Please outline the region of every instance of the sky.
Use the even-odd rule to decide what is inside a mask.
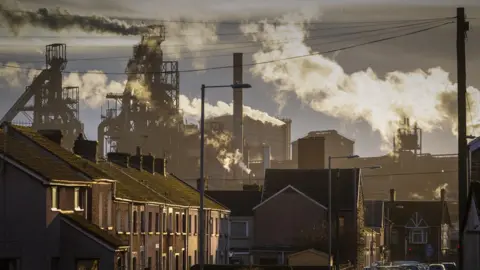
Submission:
[[[306,10],[317,16],[316,23],[406,20],[437,18],[455,16],[455,5],[464,5],[471,24],[467,42],[467,85],[480,88],[480,77],[475,75],[480,71],[480,5],[471,0],[459,1],[376,1],[351,0],[335,1],[335,5],[325,1],[292,0],[288,1],[270,0],[259,1],[247,0],[218,1],[212,0],[196,1],[189,0],[163,1],[153,1],[147,0],[139,2],[106,0],[100,1],[81,1],[57,0],[29,0],[16,2],[6,2],[8,7],[21,8],[60,7],[72,13],[93,14],[123,18],[141,18],[146,21],[158,19],[169,20],[183,19],[188,21],[201,20],[252,20],[277,17],[283,14]],[[6,27],[0,29],[0,63],[17,62],[21,65],[33,65],[40,68],[44,57],[41,53],[47,43],[66,42],[69,61],[67,70],[100,70],[113,73],[124,72],[127,61],[132,52],[132,45],[140,41],[137,37],[95,36],[74,29],[58,33],[31,27],[24,28],[16,38]],[[325,55],[339,64],[347,74],[372,69],[380,78],[393,71],[411,72],[416,70],[440,67],[449,73],[451,81],[455,81],[456,66],[455,47],[455,25],[451,24],[430,31]],[[333,117],[314,109],[297,95],[291,93],[286,96],[286,104],[283,108],[274,100],[279,86],[265,81],[265,77],[245,67],[244,81],[254,86],[244,93],[244,104],[274,115],[280,115],[292,119],[292,138],[298,138],[313,130],[337,129],[340,133],[355,140],[355,151],[362,156],[373,156],[382,154],[382,138],[380,132],[373,132],[371,126],[364,121],[353,121],[340,117]],[[248,41],[247,37],[242,36],[237,24],[225,22],[217,26],[217,33],[239,33],[235,36],[219,36],[220,44],[238,42],[238,45],[221,45],[205,46],[201,50],[211,50],[205,63],[199,63],[188,54],[182,54],[179,60],[180,70],[194,69],[199,66],[210,67],[232,65],[232,52],[244,52],[244,63],[252,63],[252,52],[260,50],[260,44],[240,44]],[[180,92],[190,98],[199,97],[200,84],[229,84],[232,80],[232,69],[221,69],[202,72],[180,73]],[[447,126],[438,126],[436,131],[424,135],[424,152],[439,153],[456,153],[456,139]],[[20,94],[26,83],[13,87],[0,79],[0,114],[4,114]],[[80,115],[89,138],[95,138],[97,125],[100,121],[100,108],[90,108],[83,101]],[[232,94],[230,90],[216,90],[207,94],[208,102],[213,103],[218,101],[231,102]],[[318,41],[308,41],[313,50],[324,51],[341,47],[347,44],[317,45]],[[324,33],[320,30],[309,35],[331,34],[353,31],[338,28]],[[123,81],[125,76],[112,74],[108,79]],[[176,52],[166,47],[166,58],[173,56]],[[119,59],[94,59],[93,58],[119,57]],[[0,76],[9,70],[0,68]],[[174,38],[173,34],[167,33],[167,44],[169,37]],[[374,100],[376,96],[366,97]],[[232,50],[225,47],[237,47]],[[473,135],[479,135],[472,129]]]

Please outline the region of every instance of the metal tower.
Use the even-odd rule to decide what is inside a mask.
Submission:
[[[57,44],[46,45],[46,68],[37,75],[16,102],[9,110],[2,119],[1,124],[5,121],[12,122],[19,112],[23,113],[29,121],[28,125],[31,125],[35,130],[52,129],[57,129],[62,131],[63,137],[63,146],[70,150],[73,146],[73,142],[78,134],[83,131],[83,125],[79,120],[79,88],[71,86],[67,87],[62,87],[62,72],[67,65],[66,44]],[[27,105],[33,97],[33,102]]]
[[[151,34],[142,36],[141,42],[134,48],[132,57],[127,64],[126,73],[128,75],[127,84],[123,94],[108,94],[106,107],[101,116],[102,120],[98,128],[99,150],[103,156],[108,152],[122,152],[135,153],[137,146],[143,147],[156,156],[170,158],[178,152],[183,133],[183,121],[179,111],[179,74],[177,61],[164,61],[161,44],[165,39],[165,29],[163,25],[151,26]]]

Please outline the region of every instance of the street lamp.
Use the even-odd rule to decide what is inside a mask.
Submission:
[[[235,83],[230,85],[221,85],[207,86],[202,83],[201,90],[201,107],[200,130],[201,135],[200,142],[200,177],[199,186],[200,200],[199,223],[199,237],[198,242],[199,258],[199,262],[200,270],[204,270],[205,252],[205,224],[204,201],[204,197],[205,193],[204,186],[205,188],[204,179],[204,142],[205,132],[204,128],[205,116],[205,90],[208,88],[229,88],[236,89],[251,88],[250,84]]]
[[[331,167],[331,163],[332,159],[350,159],[357,158],[360,156],[356,155],[350,155],[346,156],[335,156],[337,157],[329,156],[328,159],[328,231],[329,235],[328,240],[328,269],[331,270],[332,266],[332,262],[331,264],[332,258],[332,182]]]

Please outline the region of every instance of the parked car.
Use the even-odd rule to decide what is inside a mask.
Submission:
[[[421,268],[417,265],[402,265],[402,267],[406,270],[421,270]]]
[[[428,270],[446,270],[446,268],[442,265],[444,264],[430,264]]]
[[[446,270],[456,270],[458,269],[455,263],[453,262],[442,262],[442,263]]]

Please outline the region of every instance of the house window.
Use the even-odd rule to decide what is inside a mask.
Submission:
[[[59,193],[60,195],[59,189],[56,187],[51,187],[51,191],[52,209],[60,209],[59,203],[60,199]]]
[[[116,215],[116,224],[117,230],[118,232],[122,232],[121,214],[121,211],[119,210],[117,210]]]
[[[160,232],[160,217],[159,213],[156,213],[155,216],[155,232]]]
[[[192,215],[189,214],[188,217],[188,233],[192,233],[192,228],[191,230],[192,226]]]
[[[197,234],[198,230],[197,232],[198,228],[198,216],[196,215],[194,215],[194,226],[193,224],[194,229],[194,233]],[[195,262],[196,264],[196,261]]]
[[[124,225],[125,231],[129,232],[130,230],[130,221],[131,217],[128,211],[125,211],[125,227]]]
[[[153,232],[153,226],[152,228],[153,224],[152,226],[153,223],[152,212],[149,212],[148,215],[148,230],[149,232]]]
[[[209,230],[208,230],[210,235],[212,235],[214,232],[214,227],[213,229],[214,224],[214,220],[211,216],[209,219]]]
[[[166,213],[163,213],[162,215],[163,231],[163,232],[167,232],[167,217]]]
[[[219,219],[217,218],[215,218],[215,234],[218,235],[219,233]]]
[[[82,189],[80,188],[75,188],[74,191],[74,204],[75,210],[80,211],[84,209],[84,205],[83,203],[84,199],[83,198],[84,194]]]
[[[108,192],[107,203],[107,225],[108,227],[112,227],[112,192],[110,191]]]
[[[412,244],[426,244],[427,242],[427,234],[426,230],[422,229],[411,229],[409,232],[409,242]]]
[[[175,232],[178,232],[176,233],[180,232],[180,218],[178,213],[176,213],[175,216]]]
[[[160,251],[158,250],[156,250],[155,255],[155,263],[156,267],[155,268],[156,270],[160,270]]]
[[[133,231],[134,233],[138,232],[137,229],[137,211],[134,211],[133,214]]]
[[[173,215],[174,214],[170,213],[168,215],[168,230],[169,232],[173,232],[172,228],[173,226]]]
[[[145,232],[145,215],[144,211],[141,211],[141,222],[140,220],[141,224],[140,224],[141,226],[141,232]]]
[[[246,221],[232,221],[231,224],[231,237],[234,238],[244,238],[248,237],[248,222]]]
[[[102,229],[103,227],[103,194],[101,191],[99,194],[99,202],[98,217],[99,225]]]
[[[185,215],[183,213],[182,215],[182,231],[183,233],[187,232],[187,227],[186,229],[187,224],[186,220],[187,222],[187,220]]]

